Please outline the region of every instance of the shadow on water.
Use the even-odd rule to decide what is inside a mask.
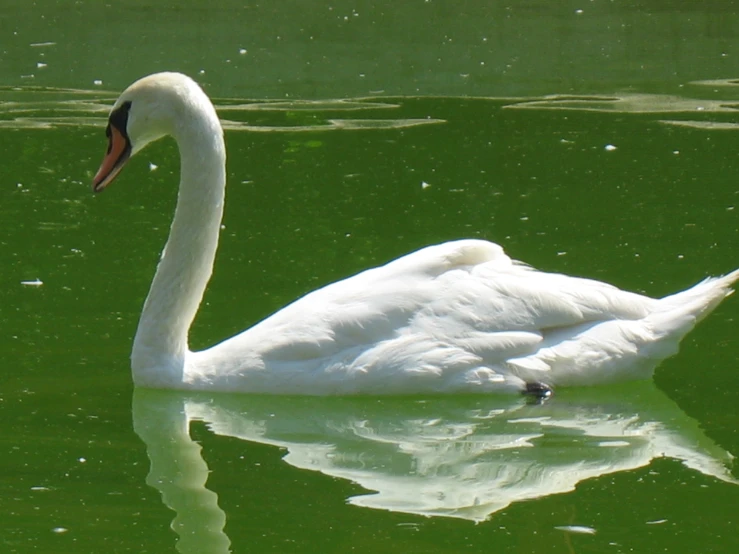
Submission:
[[[172,527],[179,537],[177,547],[180,552],[228,552],[230,541],[224,530],[228,516],[219,505],[217,495],[205,486],[211,472],[189,430],[192,422],[204,422],[212,434],[284,448],[284,461],[294,467],[318,472],[361,485],[367,492],[347,498],[352,505],[404,513],[482,521],[512,504],[571,491],[582,481],[646,466],[656,459],[671,458],[702,474],[737,485],[729,469],[733,456],[706,437],[698,424],[649,381],[620,387],[564,390],[544,405],[532,405],[517,397],[343,398],[277,397],[185,393],[136,389],[132,407],[134,430],[145,444],[150,462],[147,483],[161,493],[163,502],[176,513]]]

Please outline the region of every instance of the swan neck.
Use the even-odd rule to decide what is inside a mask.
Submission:
[[[180,159],[180,183],[176,208],[169,235],[143,309],[133,346],[132,361],[134,380],[139,385],[172,387],[184,382],[185,362],[188,352],[188,333],[211,275],[216,253],[225,197],[225,149],[221,127],[212,105],[208,102],[175,127],[173,135],[179,147]]]

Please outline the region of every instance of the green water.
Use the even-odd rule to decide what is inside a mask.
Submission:
[[[730,454],[739,455],[737,298],[730,298],[684,341],[680,354],[659,366],[654,383],[637,383],[611,390],[562,390],[545,406],[527,406],[517,398],[312,399],[193,395],[136,391],[131,386],[128,357],[138,314],[168,229],[176,191],[177,153],[171,140],[157,143],[136,157],[105,194],[92,195],[89,184],[105,149],[104,116],[117,93],[139,76],[164,68],[188,72],[204,84],[227,124],[229,189],[216,271],[191,337],[196,349],[230,336],[311,289],[432,242],[478,236],[502,243],[511,255],[541,268],[605,280],[656,297],[739,266],[739,195],[736,127],[739,6],[728,0],[700,3],[700,10],[677,8],[666,2],[375,2],[171,3],[140,0],[117,8],[94,2],[3,2],[0,12],[0,413],[4,426],[0,464],[0,552],[279,552],[736,552],[739,546],[739,471]]]

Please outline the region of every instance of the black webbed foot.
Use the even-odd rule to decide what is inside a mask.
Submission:
[[[521,393],[534,403],[542,403],[552,396],[553,392],[551,387],[543,383],[542,382],[525,382],[525,388]]]

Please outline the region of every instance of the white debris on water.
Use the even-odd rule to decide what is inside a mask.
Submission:
[[[555,529],[571,533],[580,534],[589,534],[591,535],[596,534],[596,530],[592,527],[573,525],[567,525],[565,526],[555,526]]]

